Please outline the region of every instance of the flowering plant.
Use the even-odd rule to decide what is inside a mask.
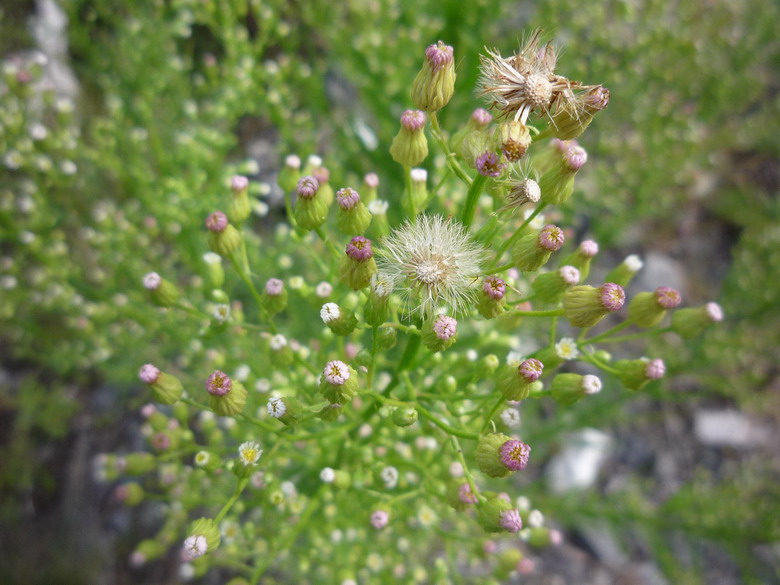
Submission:
[[[230,583],[257,583],[269,573],[321,583],[400,579],[416,582],[446,581],[459,559],[454,553],[428,571],[431,532],[449,549],[459,540],[499,578],[533,569],[533,550],[560,543],[561,536],[508,477],[520,477],[535,465],[536,442],[519,426],[520,416],[540,415],[539,403],[575,409],[603,389],[602,377],[616,380],[635,392],[665,375],[661,359],[614,359],[601,345],[670,332],[688,339],[723,317],[717,304],[679,309],[680,294],[666,285],[626,300],[625,288],[642,264],[631,256],[600,279],[586,285],[598,246],[592,239],[570,244],[571,233],[542,213],[575,202],[574,183],[588,156],[575,140],[609,102],[609,90],[567,79],[556,72],[555,50],[535,33],[515,56],[505,57],[492,50],[483,58],[479,91],[497,118],[481,108],[450,138],[437,119],[455,92],[454,50],[442,42],[429,46],[410,94],[415,110],[406,110],[389,151],[404,175],[405,189],[399,198],[380,199],[380,177],[369,175],[335,191],[322,159],[288,156],[278,179],[286,213],[267,243],[261,243],[250,222],[249,180],[233,176],[222,210],[213,210],[205,220],[204,281],[210,302],[202,303],[155,271],[139,278],[152,303],[202,325],[193,358],[177,364],[143,364],[139,376],[157,404],[143,407],[149,451],[100,457],[97,470],[109,480],[158,472],[157,480],[129,480],[121,486],[120,498],[132,506],[150,493],[166,499],[166,521],[156,536],[140,543],[130,560],[138,566],[179,547],[185,575],[223,567],[238,575]],[[413,168],[429,159],[429,134],[442,156],[426,170]],[[300,541],[306,543],[307,555],[290,562]],[[591,333],[605,319],[613,326]],[[639,331],[617,336],[629,326]]]

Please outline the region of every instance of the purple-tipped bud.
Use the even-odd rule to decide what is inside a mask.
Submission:
[[[551,252],[556,252],[562,247],[565,241],[564,233],[562,229],[552,224],[547,224],[541,231],[538,238],[538,243],[541,248]]]
[[[441,40],[437,44],[433,44],[427,47],[425,52],[425,56],[430,66],[433,73],[435,73],[447,65],[452,64],[454,57],[454,52],[452,47],[444,44]]]
[[[578,146],[577,140],[563,140],[556,138],[551,139],[551,144],[555,150],[562,154],[566,152],[569,148]]]
[[[499,523],[502,528],[508,532],[513,533],[519,532],[522,528],[522,520],[519,511],[515,509],[512,509],[501,512]]]
[[[492,122],[493,118],[491,114],[487,110],[482,108],[478,108],[472,113],[471,120],[481,129],[486,127]]]
[[[565,166],[573,172],[577,172],[583,167],[587,160],[587,152],[582,147],[576,146],[570,148],[564,152],[563,157]]]
[[[305,176],[298,180],[296,187],[296,191],[298,196],[304,199],[310,199],[315,196],[319,188],[319,180],[313,176]]]
[[[216,396],[224,396],[230,392],[232,387],[232,382],[229,376],[220,370],[215,370],[208,378],[206,382],[206,388],[209,394]]]
[[[284,289],[284,284],[282,280],[275,278],[269,278],[265,285],[265,292],[270,296],[277,296],[282,294]]]
[[[379,187],[379,176],[375,173],[369,173],[365,175],[364,180],[365,185],[370,188],[375,189]]]
[[[530,446],[519,440],[511,439],[503,443],[499,451],[499,458],[502,464],[508,469],[512,471],[518,471],[523,469],[527,466],[531,450]]]
[[[529,358],[521,363],[518,369],[518,373],[524,380],[530,384],[538,380],[543,375],[544,366],[542,362],[534,358]]]
[[[562,281],[568,285],[572,286],[578,284],[580,279],[580,273],[578,269],[569,265],[567,265],[560,268],[558,272]]]
[[[372,525],[375,529],[379,530],[383,528],[388,524],[389,520],[389,515],[387,511],[383,510],[376,510],[371,514],[370,521]]]
[[[476,496],[472,491],[470,486],[467,482],[460,485],[458,492],[458,497],[461,502],[468,504],[476,504],[478,500]]]
[[[373,253],[371,241],[363,236],[357,236],[352,238],[346,247],[346,254],[351,258],[359,262],[365,261],[373,257]]]
[[[401,116],[400,121],[403,128],[411,132],[415,132],[420,130],[424,127],[426,119],[424,112],[419,110],[406,110]]]
[[[225,230],[229,224],[227,216],[223,212],[219,211],[215,211],[208,216],[205,223],[206,226],[209,231],[217,233],[221,232]]]
[[[654,293],[656,300],[659,306],[664,309],[671,309],[677,307],[681,302],[681,294],[676,290],[667,286],[657,287]]]
[[[433,330],[438,338],[443,341],[447,341],[456,335],[457,331],[457,320],[451,316],[443,315],[439,315],[433,325]]]
[[[343,362],[339,360],[334,360],[327,363],[323,371],[324,378],[329,383],[333,385],[342,385],[350,378],[350,373],[347,365]]]
[[[722,321],[723,317],[723,313],[722,309],[719,304],[712,302],[705,304],[705,310],[708,318],[713,322],[718,322]]]
[[[661,379],[664,375],[666,370],[664,361],[661,359],[654,359],[647,362],[647,365],[645,370],[645,374],[648,379],[653,380]]]
[[[481,175],[488,177],[495,177],[500,176],[505,166],[501,161],[500,157],[495,152],[486,152],[477,157],[475,162],[477,170]]]
[[[320,184],[328,183],[330,178],[330,174],[329,169],[323,166],[321,166],[312,170],[312,175],[318,182]]]
[[[147,384],[151,384],[156,382],[161,373],[159,369],[152,364],[145,364],[140,368],[139,373],[139,377],[141,381]]]
[[[586,240],[581,242],[579,247],[579,251],[583,256],[591,258],[598,254],[599,250],[599,247],[596,241],[590,240]]]
[[[248,188],[249,182],[248,178],[243,176],[237,175],[231,176],[231,181],[230,185],[232,190],[235,192],[240,192]]]
[[[143,281],[143,285],[147,290],[154,291],[158,289],[162,283],[162,279],[158,273],[154,272],[150,272],[144,276]]]
[[[609,105],[610,93],[608,89],[602,86],[598,86],[588,91],[584,97],[584,101],[586,108],[596,111],[600,111],[604,109]]]
[[[625,292],[622,286],[612,283],[604,283],[598,290],[598,296],[600,304],[602,305],[604,309],[610,312],[618,311],[622,307],[625,302]]]
[[[500,300],[505,296],[506,284],[501,278],[494,276],[485,277],[482,289],[487,296],[494,300]]]
[[[347,187],[341,189],[336,193],[338,205],[344,210],[352,210],[360,201],[360,197],[356,190]]]

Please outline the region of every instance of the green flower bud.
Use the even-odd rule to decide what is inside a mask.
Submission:
[[[283,282],[279,279],[275,278],[270,278],[266,283],[261,299],[261,303],[263,307],[270,315],[274,315],[282,311],[287,307],[288,299],[288,294]]]
[[[352,189],[348,188],[342,188],[336,194],[338,208],[336,220],[336,225],[339,230],[346,235],[359,234],[364,233],[369,226],[371,221],[371,215],[367,208],[362,202],[358,193]]]
[[[681,297],[678,291],[669,287],[660,287],[652,292],[642,292],[637,294],[631,301],[628,308],[628,320],[640,327],[651,327],[656,325],[661,322],[666,314],[667,310],[677,307],[681,301]]]
[[[547,303],[556,304],[561,301],[566,291],[577,284],[580,278],[580,273],[575,267],[566,265],[554,271],[538,275],[531,285],[536,297],[543,302]]]
[[[332,330],[334,334],[343,336],[348,335],[353,332],[357,325],[357,319],[352,311],[340,306],[335,303],[325,303],[321,309],[320,315],[324,323]]]
[[[446,496],[447,503],[457,511],[463,511],[478,503],[478,498],[472,491],[467,481],[463,480],[459,482],[450,482],[447,489]]]
[[[351,239],[350,243],[346,247],[346,254],[341,260],[339,268],[340,276],[341,280],[349,287],[355,290],[361,289],[369,285],[373,276],[377,271],[377,266],[373,256],[371,241],[362,236],[358,236]]]
[[[497,579],[502,580],[508,579],[511,573],[516,570],[518,563],[522,560],[523,556],[522,552],[518,548],[511,547],[501,551],[497,556],[497,565],[493,574]]]
[[[551,135],[561,140],[571,140],[580,136],[589,125],[596,114],[608,106],[610,94],[608,89],[601,86],[597,86],[584,93],[576,94],[573,99],[565,99],[556,110],[548,127],[543,135]]]
[[[626,287],[636,274],[643,266],[643,263],[639,256],[635,255],[630,255],[619,265],[610,271],[605,278],[605,282],[613,282],[622,286]]]
[[[221,467],[221,460],[216,454],[202,450],[195,454],[194,462],[197,467],[211,474]]]
[[[449,101],[453,95],[456,76],[454,68],[454,53],[452,48],[440,41],[435,45],[431,45],[426,48],[425,55],[425,60],[422,68],[413,81],[411,93],[412,102],[421,110],[432,112],[442,109]]]
[[[170,307],[175,305],[179,301],[180,294],[176,286],[168,280],[162,278],[156,272],[152,272],[145,275],[143,279],[144,288],[148,291],[149,297],[152,303],[161,307]]]
[[[138,452],[134,453],[130,453],[124,457],[125,463],[124,471],[129,475],[143,475],[155,469],[156,465],[156,460],[155,456],[147,452]]]
[[[408,215],[412,216],[416,215],[428,199],[427,182],[427,170],[420,168],[414,168],[410,170],[411,188],[403,192],[402,199],[402,206]]]
[[[618,376],[625,387],[631,390],[639,390],[650,381],[659,379],[663,377],[665,373],[665,365],[662,359],[657,359],[651,360],[645,359],[639,359],[635,360],[619,360],[615,362],[614,367],[618,372]]]
[[[559,250],[565,241],[563,230],[556,226],[549,224],[543,227],[538,233],[533,232],[527,233],[519,239],[512,249],[512,258],[518,270],[530,272],[536,271],[547,263],[552,253]]]
[[[115,498],[127,506],[135,506],[141,503],[144,497],[144,490],[138,483],[130,482],[118,486],[115,491]]]
[[[379,178],[375,173],[369,173],[365,175],[361,188],[362,200],[367,206],[371,202],[376,200],[378,196]]]
[[[183,384],[174,376],[162,372],[157,368],[151,364],[146,364],[139,370],[139,378],[144,382],[148,384],[153,394],[156,401],[165,404],[174,404],[180,399],[183,393]]]
[[[520,121],[509,119],[501,123],[498,128],[496,134],[496,140],[504,155],[509,162],[515,162],[521,159],[525,154],[532,141],[529,129],[525,124]]]
[[[350,402],[357,393],[359,386],[359,382],[357,372],[345,363],[338,360],[334,360],[327,363],[324,369],[320,385],[320,391],[327,400],[332,403],[344,404]]]
[[[393,140],[390,149],[390,154],[395,161],[406,167],[413,167],[418,165],[427,157],[428,151],[427,139],[424,132],[425,115],[422,111],[414,110],[406,110],[401,117],[401,128]]]
[[[477,309],[482,316],[487,319],[491,319],[505,312],[505,296],[506,284],[502,279],[495,276],[486,276],[480,291],[477,296]]]
[[[453,151],[465,159],[461,152],[461,147],[465,139],[471,134],[475,132],[481,132],[488,136],[487,129],[493,119],[492,115],[487,110],[479,108],[474,111],[469,119],[468,123],[455,133],[450,141],[450,145]],[[484,147],[480,152],[484,152]]]
[[[248,190],[249,183],[246,177],[236,175],[231,178],[231,190],[233,195],[228,207],[228,216],[231,222],[240,224],[246,220],[251,214],[251,205]]]
[[[392,418],[394,424],[400,427],[406,427],[415,423],[418,418],[417,410],[411,407],[399,407],[394,410]]]
[[[245,406],[247,397],[247,392],[243,385],[239,382],[231,379],[223,372],[219,370],[215,370],[209,377],[206,383],[206,388],[209,394],[209,406],[218,416],[233,416],[242,412]]]
[[[206,218],[206,226],[208,230],[208,244],[211,251],[218,254],[223,257],[230,257],[235,251],[239,249],[242,243],[241,234],[229,223],[226,215],[219,211],[215,211]]]
[[[478,510],[478,522],[487,533],[499,532],[506,531],[514,533],[518,532],[522,524],[518,511],[514,509],[509,501],[501,496],[493,496],[480,506]]]
[[[329,205],[322,194],[320,194],[320,185],[316,178],[312,176],[304,176],[298,181],[296,189],[298,196],[293,213],[295,221],[300,228],[304,230],[313,230],[319,227],[326,221],[329,209]]]
[[[572,194],[576,174],[584,165],[587,160],[587,152],[579,146],[573,146],[565,150],[555,165],[543,174],[539,182],[542,195],[541,201],[550,205],[560,205],[566,202]]]
[[[623,287],[614,283],[608,282],[597,288],[587,285],[575,286],[567,290],[564,296],[563,304],[564,314],[572,326],[584,328],[593,326],[603,319],[608,313],[617,311],[622,307],[625,301],[625,293]]]
[[[293,191],[301,174],[301,161],[299,157],[295,155],[288,155],[285,159],[284,165],[278,176],[278,183],[283,192],[288,192]]]
[[[182,555],[187,560],[193,560],[217,549],[220,544],[220,531],[213,519],[205,518],[201,518],[191,523],[188,536],[185,540]]]
[[[723,313],[721,307],[716,303],[710,302],[705,305],[694,308],[686,308],[678,310],[672,315],[672,330],[685,339],[689,339],[697,336],[703,332],[706,328],[715,323],[722,321],[723,317]]]
[[[337,403],[333,403],[323,407],[318,413],[318,417],[323,420],[327,422],[333,422],[337,420],[341,414],[343,410],[342,404]]]
[[[279,420],[286,425],[292,425],[297,424],[304,409],[303,405],[296,399],[290,396],[284,396],[280,397],[273,397],[267,401],[267,411],[270,416]]]
[[[544,370],[544,366],[542,362],[533,358],[524,361],[517,367],[505,366],[499,375],[497,382],[497,387],[506,400],[523,400],[529,396],[532,384],[540,378]]]
[[[393,347],[396,343],[397,339],[397,332],[395,328],[387,327],[382,327],[377,330],[378,336],[377,342],[380,349],[389,349]]]
[[[445,315],[437,315],[426,320],[421,329],[423,344],[429,349],[434,352],[441,351],[450,347],[455,343],[457,335],[457,322],[453,317]]]
[[[510,470],[501,462],[499,453],[503,444],[510,440],[510,437],[501,433],[493,433],[480,436],[475,455],[478,467],[481,471],[490,477],[497,478],[505,477],[510,474]]]
[[[597,376],[591,375],[587,375],[583,376],[578,374],[566,373],[556,375],[553,380],[551,386],[552,397],[558,402],[565,405],[570,405],[578,401],[587,395],[599,393],[602,387],[602,382]]]
[[[572,266],[578,270],[581,282],[586,280],[588,276],[592,259],[599,251],[598,244],[592,240],[583,240],[576,250],[564,258],[561,262],[561,266]],[[612,283],[617,281],[607,279]]]

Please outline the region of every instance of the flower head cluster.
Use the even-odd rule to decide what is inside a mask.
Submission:
[[[243,464],[247,466],[255,465],[260,458],[263,451],[257,443],[252,441],[245,442],[240,445],[238,450],[240,459]]]
[[[334,360],[327,363],[323,372],[324,377],[330,384],[337,385],[342,385],[349,379],[350,373],[347,365],[339,360]]]
[[[483,249],[473,241],[463,226],[456,222],[446,220],[442,217],[422,215],[413,222],[408,221],[384,239],[379,258],[380,279],[397,284],[405,294],[407,304],[416,304],[414,311],[430,315],[441,305],[450,306],[454,312],[462,311],[471,299],[483,256]]]
[[[512,471],[518,471],[524,469],[527,465],[531,450],[530,446],[517,439],[511,439],[503,443],[499,451],[499,458],[506,468]]]

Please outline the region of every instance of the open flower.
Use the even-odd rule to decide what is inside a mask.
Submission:
[[[453,220],[446,220],[441,216],[431,216],[421,215],[413,222],[408,221],[394,231],[382,241],[382,247],[378,252],[381,279],[394,283],[405,293],[407,305],[414,305],[413,311],[428,315],[434,313],[439,306],[446,305],[452,308],[452,312],[461,311],[470,301],[478,283],[483,250],[470,236],[463,226]]]

